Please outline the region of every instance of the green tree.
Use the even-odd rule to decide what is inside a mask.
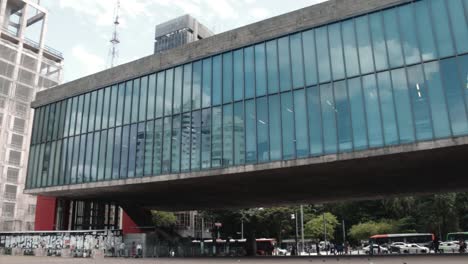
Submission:
[[[334,238],[335,230],[339,223],[336,216],[329,212],[327,212],[322,215],[317,215],[305,224],[304,228],[304,232],[307,237],[324,239],[324,221],[323,216],[325,216],[325,223],[327,234],[327,240],[333,240]]]
[[[172,213],[171,212],[157,211],[151,211],[152,215],[152,221],[156,227],[161,228],[171,228],[175,226],[177,220],[176,216]]]
[[[352,226],[349,232],[350,237],[357,241],[366,240],[370,237],[377,234],[382,234],[393,233],[398,232],[398,221],[384,220],[379,222],[371,221],[366,222],[357,224]]]

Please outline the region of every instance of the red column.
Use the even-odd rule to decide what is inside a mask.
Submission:
[[[35,231],[51,231],[55,230],[56,214],[56,203],[57,201],[55,197],[37,196],[37,200],[35,218]]]
[[[128,215],[125,211],[123,211],[122,222],[122,228],[123,234],[136,233],[143,233],[143,232],[138,226]]]

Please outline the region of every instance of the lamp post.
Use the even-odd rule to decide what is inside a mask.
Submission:
[[[291,215],[291,219],[294,220],[295,220],[295,228],[296,226],[295,233],[295,253],[297,256],[298,252],[297,254],[298,246],[298,224],[296,214],[297,214],[296,211],[292,214]]]

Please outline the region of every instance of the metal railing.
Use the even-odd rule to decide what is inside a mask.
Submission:
[[[44,45],[44,50],[51,54],[63,59],[63,53],[57,50],[46,45]],[[35,48],[39,49],[40,47],[39,43],[30,39],[26,37],[24,39],[24,43],[25,43]],[[0,28],[6,33],[16,38],[18,38],[17,33],[5,27]]]

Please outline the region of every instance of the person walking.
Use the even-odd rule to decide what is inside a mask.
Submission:
[[[119,257],[123,257],[125,253],[125,242],[124,244],[123,240],[119,246]]]
[[[136,247],[137,251],[137,257],[140,258],[142,257],[142,247],[141,243],[138,243]]]

